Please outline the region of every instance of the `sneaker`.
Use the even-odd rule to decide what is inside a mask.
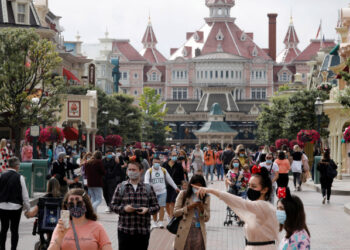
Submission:
[[[110,207],[107,207],[105,211],[105,213],[111,213],[112,212]]]
[[[162,230],[164,227],[163,221],[158,221],[158,225]]]
[[[299,186],[298,189],[298,191],[302,191],[301,186]]]
[[[322,204],[325,204],[326,198],[326,196],[324,196],[322,202]]]
[[[151,229],[156,228],[158,228],[158,223],[154,221],[152,221],[151,225]]]
[[[327,200],[327,204],[330,204],[330,200]]]

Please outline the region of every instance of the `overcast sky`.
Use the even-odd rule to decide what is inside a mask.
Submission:
[[[98,38],[103,37],[107,27],[111,38],[123,39],[128,38],[138,51],[142,49],[141,41],[147,25],[149,13],[150,13],[153,26],[158,42],[158,49],[168,58],[170,49],[180,47],[185,41],[186,32],[196,31],[205,23],[203,18],[209,16],[209,11],[205,4],[205,0],[100,0],[96,1],[90,0],[49,0],[49,8],[55,14],[62,17],[61,24],[64,28],[65,40],[74,40],[78,30],[84,43],[98,43]],[[237,25],[246,32],[254,32],[254,39],[259,47],[264,48],[268,47],[268,24],[267,13],[278,13],[277,26],[277,36],[278,52],[284,48],[283,40],[288,28],[291,12],[293,16],[295,28],[300,40],[299,48],[303,50],[308,44],[311,38],[315,38],[321,19],[324,33],[326,38],[338,39],[335,29],[338,19],[339,10],[349,5],[350,0],[236,0],[236,6],[232,8],[231,16],[236,18]]]

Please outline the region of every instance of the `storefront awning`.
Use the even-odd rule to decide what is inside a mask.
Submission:
[[[67,79],[68,80],[73,80],[79,82],[81,81],[73,74],[73,73],[68,70],[64,68],[63,69],[63,77],[64,75]]]

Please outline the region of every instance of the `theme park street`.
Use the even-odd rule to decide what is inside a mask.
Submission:
[[[321,194],[308,187],[303,187],[303,192],[293,193],[300,197],[304,203],[307,219],[307,224],[311,233],[311,249],[324,250],[349,249],[350,243],[350,228],[346,225],[350,225],[350,216],[344,212],[344,204],[350,202],[350,196],[345,196],[333,195],[331,198],[331,204],[325,205],[321,205]],[[243,229],[237,226],[231,226],[227,227],[223,225],[226,214],[226,205],[216,197],[212,197],[211,208],[211,216],[210,220],[207,224],[207,238],[208,250],[235,250],[244,249],[244,236]],[[19,232],[20,233],[19,250],[29,250],[34,249],[35,242],[38,242],[38,236],[32,236],[33,219],[28,220],[22,216]],[[107,231],[111,241],[113,249],[118,249],[117,224],[117,216],[114,214],[107,214],[103,212],[107,206],[99,206],[99,221]],[[173,242],[174,236],[165,229],[156,229],[151,232],[150,250],[167,250],[173,249]],[[224,182],[214,182],[213,187],[215,188],[224,189]],[[7,248],[9,248],[10,238],[8,233]]]

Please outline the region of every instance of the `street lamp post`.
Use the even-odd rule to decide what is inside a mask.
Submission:
[[[321,135],[321,118],[323,111],[323,103],[320,97],[317,97],[315,104],[315,112],[317,117],[318,125],[318,131]],[[321,137],[318,141],[318,148],[319,152],[317,153],[321,154]]]
[[[106,140],[107,134],[107,129],[108,121],[105,122],[104,131],[104,137]],[[109,112],[107,111],[103,111],[102,114],[106,116],[106,119],[108,119],[108,116]],[[105,155],[106,152],[106,145],[104,142],[104,149],[103,151]]]

